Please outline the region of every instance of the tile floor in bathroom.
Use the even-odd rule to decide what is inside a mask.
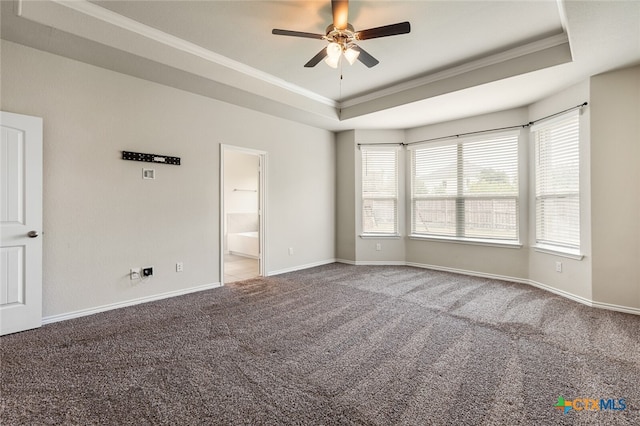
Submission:
[[[227,283],[253,278],[259,276],[259,260],[231,254],[226,254],[224,260],[224,282]]]

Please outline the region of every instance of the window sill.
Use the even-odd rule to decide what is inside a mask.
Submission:
[[[537,252],[558,256],[581,261],[585,257],[578,250],[574,250],[564,249],[558,247],[541,245],[536,245],[532,248]]]
[[[423,236],[421,235],[410,235],[409,238],[415,240],[433,241],[442,242],[461,244],[486,246],[506,248],[522,248],[522,244],[518,242],[490,240],[482,239],[448,238],[450,237]]]
[[[362,234],[358,236],[363,239],[399,239],[403,237],[399,234]]]

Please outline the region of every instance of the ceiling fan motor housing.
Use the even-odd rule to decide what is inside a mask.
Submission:
[[[342,30],[338,29],[332,24],[326,28],[326,32],[325,39],[330,42],[337,43],[341,47],[343,51],[350,47],[351,44],[354,43],[357,38],[354,28],[351,24],[347,24],[346,28]]]

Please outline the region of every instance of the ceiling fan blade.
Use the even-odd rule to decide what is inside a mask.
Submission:
[[[360,52],[358,56],[358,60],[360,61],[369,68],[373,67],[379,63],[379,61],[359,46],[353,44],[352,48]]]
[[[356,33],[356,39],[360,40],[364,40],[383,37],[396,35],[405,34],[410,32],[410,22],[403,22],[401,23],[393,24],[369,29],[360,31]]]
[[[280,35],[298,37],[317,39],[323,39],[324,35],[312,33],[295,31],[278,29],[273,29],[272,34],[276,35]]]
[[[332,3],[333,25],[336,29],[343,30],[347,28],[348,20],[348,8],[349,4],[348,0],[332,0],[331,5]]]
[[[315,66],[327,56],[327,49],[326,47],[323,49],[304,65],[304,67],[313,67]]]

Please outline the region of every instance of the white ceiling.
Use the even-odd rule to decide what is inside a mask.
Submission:
[[[312,69],[302,66],[326,45],[322,40],[271,35],[272,27],[323,34],[332,19],[330,1],[150,1],[46,1],[2,1],[2,38],[256,110],[332,130],[359,128],[407,128],[526,105],[596,74],[640,62],[640,1],[354,1],[350,1],[349,22],[358,30],[410,20],[411,34],[362,41],[358,44],[381,62],[371,69],[358,62],[335,71],[322,62]]]

